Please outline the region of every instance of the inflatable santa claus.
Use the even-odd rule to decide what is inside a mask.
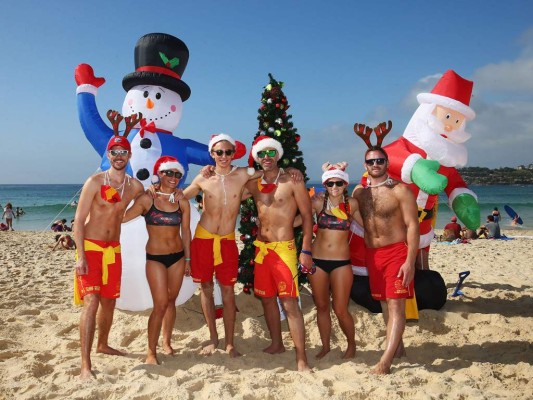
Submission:
[[[480,210],[475,193],[469,189],[456,168],[467,164],[467,150],[464,144],[471,136],[465,129],[465,122],[474,119],[475,113],[469,106],[473,86],[473,82],[463,78],[452,70],[448,70],[443,75],[431,92],[418,94],[417,99],[420,104],[407,126],[402,137],[384,147],[389,157],[389,173],[390,177],[408,184],[415,195],[419,210],[420,234],[420,249],[428,248],[434,236],[432,221],[435,215],[439,192],[444,191],[448,197],[450,207],[461,221],[470,229],[477,229],[480,225]]]

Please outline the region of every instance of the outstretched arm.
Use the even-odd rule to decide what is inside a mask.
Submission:
[[[150,207],[152,199],[148,194],[144,193],[136,199],[132,207],[129,208],[125,213],[123,218],[122,223],[128,222],[142,214],[146,212]]]
[[[302,251],[300,254],[300,262],[311,271],[312,265],[312,256],[303,252],[305,251],[310,253],[312,244],[313,228],[312,207],[310,198],[306,188],[303,182],[301,182],[294,184],[294,195],[296,203],[301,215],[302,221],[303,238],[302,247]]]

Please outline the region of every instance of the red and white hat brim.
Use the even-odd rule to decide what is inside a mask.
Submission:
[[[459,112],[464,115],[467,120],[471,120],[475,118],[475,113],[473,109],[461,102],[457,100],[437,94],[431,93],[421,93],[417,95],[417,99],[420,104],[425,103],[432,104],[436,104]]]
[[[257,155],[258,152],[266,149],[269,148],[275,149],[278,153],[279,154],[279,158],[281,159],[283,155],[283,149],[281,143],[276,140],[272,138],[266,138],[268,139],[263,139],[261,140],[252,147],[251,153],[255,161],[259,163],[259,159]]]
[[[331,169],[333,170],[328,170],[323,173],[322,176],[322,184],[326,183],[329,179],[334,178],[338,178],[342,180],[347,184],[349,183],[349,175],[345,171],[338,169]]]
[[[185,173],[183,166],[178,162],[176,161],[168,161],[160,164],[160,165],[157,172],[161,172],[162,171],[176,169],[183,174]]]

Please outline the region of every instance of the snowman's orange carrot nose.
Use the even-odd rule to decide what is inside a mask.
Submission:
[[[149,109],[152,109],[154,106],[153,100],[152,102],[150,98],[148,98],[146,103],[146,107]]]

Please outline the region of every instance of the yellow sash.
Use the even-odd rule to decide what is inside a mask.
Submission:
[[[406,307],[405,311],[406,315],[406,321],[411,322],[418,322],[419,318],[418,306],[417,305],[416,296],[414,292],[412,298],[407,298],[406,301],[405,307]]]
[[[102,283],[105,285],[108,281],[108,265],[115,263],[116,259],[114,254],[121,253],[121,249],[120,245],[113,247],[114,246],[103,247],[93,242],[88,240],[84,240],[84,251],[97,251],[102,253]],[[81,298],[78,288],[78,284],[76,272],[74,274],[74,305],[82,305],[83,301]],[[76,250],[76,262],[78,259],[78,250]]]
[[[195,233],[195,237],[202,239],[214,239],[213,246],[213,250],[214,264],[215,266],[221,264],[223,260],[221,252],[221,239],[231,240],[235,240],[235,232],[232,232],[226,235],[221,236],[221,235],[211,233],[204,228],[198,223]]]
[[[263,263],[264,257],[268,254],[268,250],[274,251],[292,271],[294,275],[297,271],[296,265],[298,261],[296,258],[296,253],[295,249],[296,247],[294,239],[288,241],[270,242],[265,243],[256,239],[253,243],[259,250],[254,260],[254,261],[259,263]]]

